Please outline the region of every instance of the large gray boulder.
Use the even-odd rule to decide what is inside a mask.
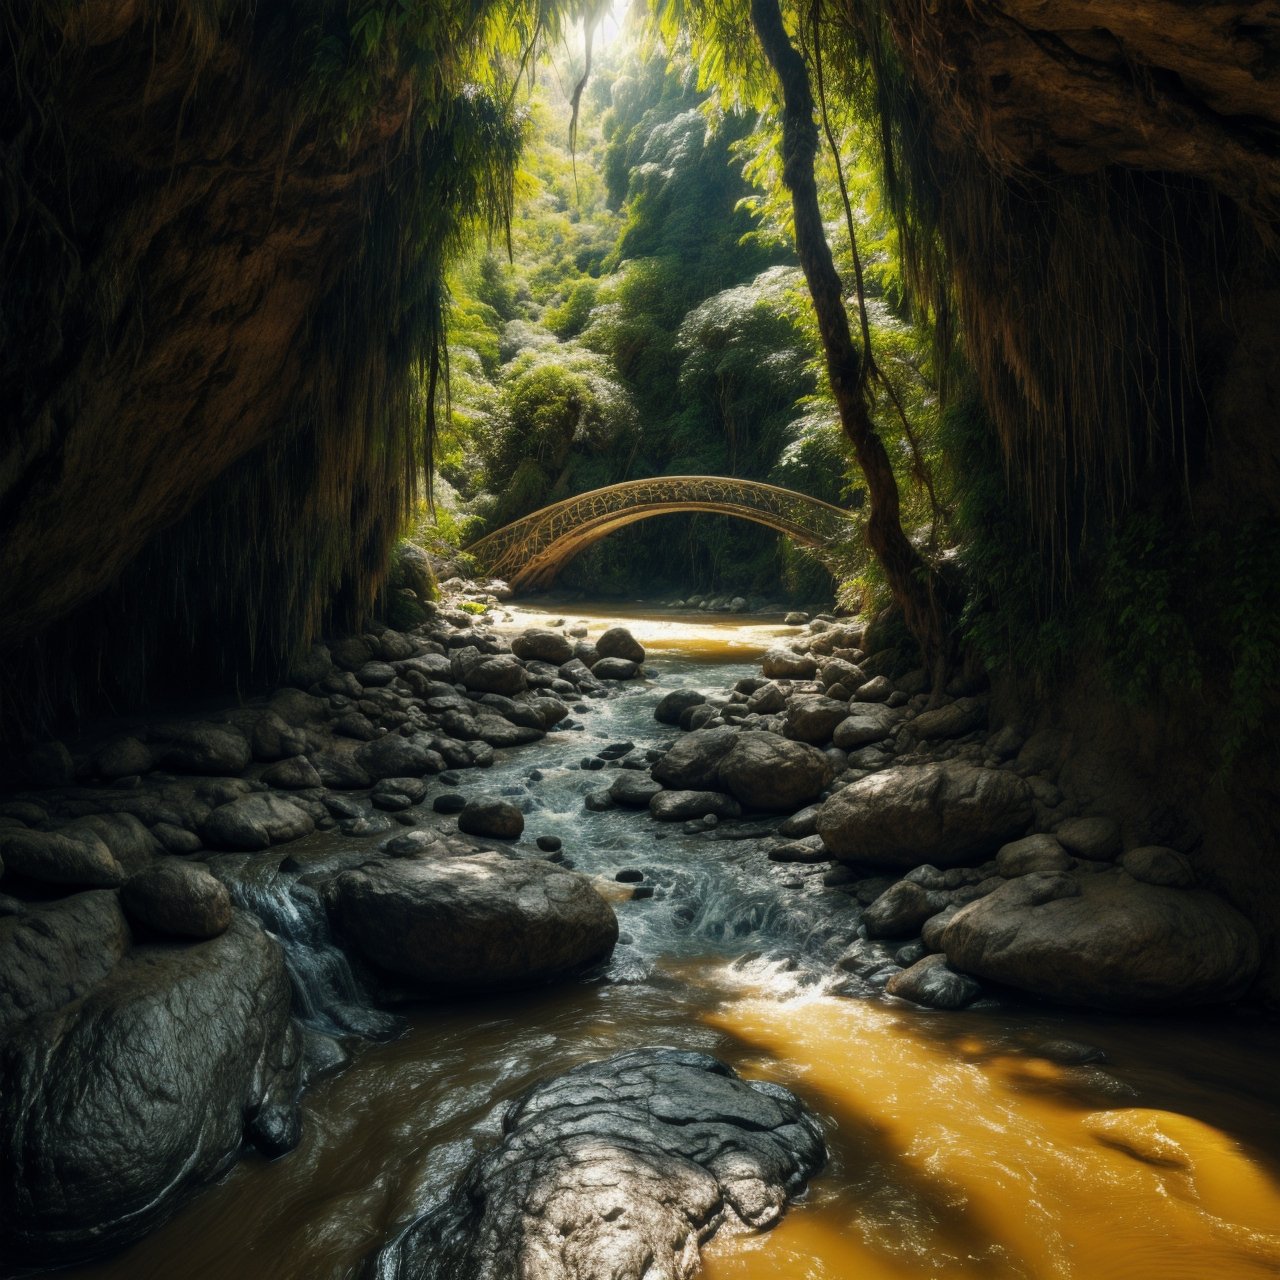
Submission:
[[[644,663],[646,652],[643,646],[625,627],[615,627],[605,631],[595,643],[595,650],[600,658],[614,658],[621,659],[637,664]]]
[[[50,832],[14,828],[0,831],[0,858],[7,873],[20,876],[40,884],[68,886],[80,888],[107,888],[124,883],[126,873],[109,849],[95,834],[63,830]]]
[[[527,674],[520,660],[511,654],[486,654],[471,645],[455,650],[452,656],[453,677],[471,690],[479,692],[490,692],[511,696],[527,688]]]
[[[0,1250],[7,1263],[47,1266],[111,1251],[154,1228],[190,1190],[218,1178],[236,1158],[246,1135],[274,1155],[298,1140],[297,1093],[300,1037],[291,1016],[291,989],[279,946],[248,918],[238,913],[229,929],[215,940],[187,946],[137,946],[84,992],[76,988],[69,1002],[42,1010],[11,1029],[0,1052]],[[99,920],[94,936],[116,937],[115,927]]]
[[[771,679],[810,680],[816,677],[818,670],[818,661],[809,654],[799,654],[787,648],[780,647],[767,650],[762,659],[762,673]]]
[[[794,697],[788,703],[784,719],[784,732],[788,738],[816,745],[824,745],[831,742],[835,729],[849,714],[848,703],[835,699],[815,695]]]
[[[817,830],[836,858],[909,868],[927,863],[940,867],[964,865],[1024,833],[1033,816],[1031,792],[1025,781],[1011,773],[960,763],[937,763],[918,766],[896,766],[871,775],[839,791],[823,803],[817,818]]]
[[[175,859],[166,859],[145,868],[131,877],[121,889],[121,901],[130,919],[146,928],[168,936],[202,939],[218,936],[230,926],[232,915],[231,899],[226,886],[203,868]]]
[[[698,1269],[699,1247],[723,1225],[764,1229],[778,1222],[786,1203],[825,1162],[820,1126],[789,1091],[769,1082],[740,1080],[727,1065],[701,1053],[662,1048],[636,1050],[580,1067],[535,1088],[507,1111],[501,1145],[473,1164],[449,1199],[412,1225],[380,1254],[370,1272],[381,1280],[507,1280],[516,1276],[549,1280],[688,1280]]]
[[[473,855],[387,862],[342,872],[324,887],[333,923],[352,949],[378,967],[433,991],[478,991],[515,989],[563,977],[609,955],[619,930],[612,909],[587,877],[536,859],[518,860],[490,852]]]
[[[685,735],[651,767],[651,776],[666,787],[682,790],[711,790],[719,785],[719,763],[740,736],[741,730],[731,726],[717,726],[711,728],[696,730]]]
[[[512,652],[521,659],[543,661],[558,666],[570,660],[574,655],[573,642],[561,631],[549,628],[531,628],[513,638],[511,644]]]
[[[314,820],[306,810],[294,802],[270,793],[254,793],[214,808],[200,825],[199,834],[210,848],[240,851],[255,851],[302,837],[314,830]]]
[[[1260,966],[1259,942],[1250,922],[1213,893],[1140,883],[1118,870],[1080,875],[1028,875],[1009,882],[955,914],[941,934],[941,948],[955,969],[1065,1003],[1112,1009],[1162,1008],[1222,1002],[1244,994]]]
[[[890,978],[885,988],[887,994],[928,1007],[949,1010],[963,1008],[974,1001],[981,993],[980,985],[970,976],[955,972],[948,964],[945,956],[936,954],[926,956]]]
[[[718,818],[735,818],[741,815],[741,806],[735,798],[722,792],[709,790],[660,790],[651,797],[648,807],[652,816],[659,821],[683,821],[712,815]]]
[[[901,718],[901,712],[882,703],[855,703],[850,706],[849,714],[836,725],[831,739],[835,746],[850,751],[882,741],[890,736]]]
[[[660,723],[671,725],[679,724],[681,715],[686,711],[707,701],[705,695],[696,690],[685,688],[678,688],[668,692],[658,702],[654,711],[654,718]]]
[[[719,784],[748,809],[793,811],[815,800],[832,779],[832,766],[824,754],[814,746],[786,739],[771,733],[742,733],[719,762]]]

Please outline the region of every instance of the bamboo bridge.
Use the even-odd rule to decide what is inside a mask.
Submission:
[[[749,520],[787,534],[800,544],[824,550],[851,534],[850,512],[796,491],[750,480],[715,476],[666,476],[625,482],[580,494],[539,510],[484,537],[466,548],[480,572],[504,579],[514,588],[547,587],[566,562],[595,542],[627,524],[664,514],[699,512],[727,515]]]

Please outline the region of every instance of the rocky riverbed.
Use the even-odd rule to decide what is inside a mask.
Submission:
[[[1245,992],[1258,949],[1248,922],[1198,884],[1194,858],[1084,808],[1054,783],[1051,745],[990,724],[982,690],[961,686],[930,707],[898,655],[834,618],[771,632],[786,639],[721,691],[685,666],[680,687],[624,628],[596,626],[594,644],[574,622],[503,629],[448,608],[414,636],[382,630],[316,650],[289,686],[259,702],[192,720],[115,726],[111,736],[39,752],[39,781],[0,804],[0,923],[6,1258],[48,1263],[104,1252],[147,1232],[235,1161],[245,1141],[274,1156],[304,1138],[304,1150],[262,1176],[306,1167],[303,1086],[364,1059],[360,1046],[401,1032],[401,1008],[429,1039],[407,1041],[443,1081],[452,1068],[430,1050],[432,1015],[413,1010],[525,988],[532,1019],[548,983],[601,992],[675,992],[703,980],[662,974],[711,950],[746,967],[783,965],[799,988],[953,1010],[1039,997],[1134,1009],[1221,1003]],[[677,1108],[664,1120],[685,1136],[711,1088],[758,1106],[714,1059],[674,1066],[654,1044],[722,1054],[733,1046],[633,1007],[622,1048],[646,1054],[617,1103],[604,1101],[626,1073],[606,1063],[599,1095],[588,1082],[616,1047],[587,1020],[521,1060],[515,1077],[566,1102],[526,1134],[519,1098],[492,1111],[493,1080],[473,1100],[508,1136],[480,1126],[461,1160],[432,1161],[431,1191],[363,1249],[380,1274],[420,1275],[442,1241],[477,1274],[537,1257],[537,1276],[587,1276],[601,1250],[639,1255],[668,1240],[671,1274],[687,1275],[714,1230],[768,1225],[821,1163],[805,1091],[766,1154],[728,1096],[717,1104],[715,1146],[755,1153],[740,1186],[676,1141],[637,1151],[631,1131],[600,1124],[619,1107],[651,1116],[655,1089]],[[587,1134],[633,1213],[580,1194],[584,1171],[568,1133]],[[515,1213],[533,1192],[516,1151],[546,1139],[536,1203],[574,1205],[569,1217]],[[641,1194],[656,1168],[688,1192]],[[1075,1044],[1055,1052],[1087,1062],[1091,1047]],[[548,1262],[547,1239],[571,1241]],[[493,1070],[514,1071],[503,1048]]]

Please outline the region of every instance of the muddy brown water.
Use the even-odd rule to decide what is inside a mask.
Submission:
[[[571,766],[606,742],[627,739],[642,747],[672,736],[651,719],[655,699],[677,683],[715,690],[743,674],[779,628],[672,616],[655,622],[623,616],[648,645],[658,681],[580,713],[583,730],[561,732],[466,778],[466,791],[513,791],[530,807],[526,835],[559,834],[578,868],[608,881],[624,866],[641,868],[659,891],[654,899],[617,903],[624,940],[608,970],[594,981],[467,1004],[416,1008],[396,1041],[359,1046],[352,1066],[306,1093],[302,1146],[278,1161],[247,1158],[143,1241],[105,1263],[62,1273],[88,1280],[337,1280],[358,1274],[362,1260],[401,1224],[444,1196],[473,1155],[497,1141],[502,1106],[541,1078],[631,1046],[667,1043],[712,1051],[749,1076],[775,1079],[796,1090],[823,1119],[831,1162],[776,1230],[760,1236],[721,1234],[704,1253],[702,1274],[713,1280],[925,1280],[1020,1277],[1036,1280],[1193,1280],[1280,1276],[1280,1029],[1242,1014],[1140,1019],[1010,1004],[956,1015],[926,1012],[878,996],[836,997],[823,984],[825,957],[856,922],[814,876],[766,863],[762,843],[660,833],[645,816],[583,813],[581,797],[609,779]],[[1039,1045],[1066,1038],[1097,1045],[1108,1055],[1102,1066],[1062,1068],[1037,1052]],[[597,615],[592,632],[619,619]]]

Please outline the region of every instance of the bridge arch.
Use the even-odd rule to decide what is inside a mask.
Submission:
[[[483,573],[505,579],[513,588],[548,587],[564,564],[595,542],[626,525],[655,516],[685,512],[722,514],[749,520],[784,533],[804,545],[823,549],[850,533],[850,514],[838,507],[792,490],[739,478],[708,476],[667,476],[626,482],[584,493],[536,511],[480,539],[466,549]]]

